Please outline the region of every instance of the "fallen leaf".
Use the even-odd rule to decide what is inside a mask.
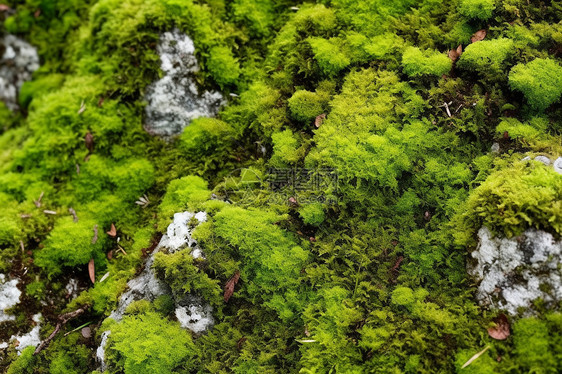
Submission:
[[[486,37],[487,33],[488,32],[484,29],[482,29],[473,34],[471,38],[471,42],[474,43],[480,41],[481,41]]]
[[[454,62],[458,60],[458,59],[462,54],[463,50],[462,48],[462,44],[458,44],[460,45],[457,48],[457,49],[450,50],[448,54],[449,58]]]
[[[462,369],[468,366],[477,359],[483,354],[490,348],[490,346],[486,346],[483,350],[477,353],[470,358],[461,368]]]
[[[93,257],[89,262],[88,265],[88,270],[90,279],[93,284],[95,283],[95,265]]]
[[[94,138],[92,134],[88,131],[84,138],[86,147],[90,153],[93,152],[94,146]]]
[[[502,313],[492,321],[496,324],[494,325],[496,326],[488,328],[488,333],[491,338],[498,340],[503,340],[507,339],[510,335],[510,329],[509,322],[506,315]]]
[[[226,283],[224,289],[224,302],[228,302],[234,291],[235,286],[238,282],[240,277],[240,272],[237,270],[234,274]]]
[[[322,125],[323,122],[326,118],[326,114],[321,114],[317,116],[315,120],[315,127],[318,128]]]
[[[0,11],[9,11],[11,8],[7,5],[4,4],[0,4]]]
[[[114,237],[117,235],[116,228],[113,222],[110,229],[107,233],[109,236]]]

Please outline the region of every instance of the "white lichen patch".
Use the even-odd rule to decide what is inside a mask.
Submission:
[[[192,255],[196,258],[201,257],[201,251],[197,246],[196,241],[191,237],[192,229],[190,226],[190,221],[194,218],[197,223],[206,222],[207,217],[205,212],[200,212],[194,215],[191,212],[175,213],[173,221],[168,227],[166,234],[162,238],[159,244],[159,246],[167,249],[169,253],[173,253],[179,250],[187,247],[192,249]]]
[[[101,337],[101,341],[99,346],[96,350],[96,360],[99,362],[100,366],[100,371],[103,372],[106,370],[105,355],[105,349],[107,345],[109,335],[110,335],[111,331],[107,330],[102,333]]]
[[[0,60],[0,100],[4,101],[6,105],[9,109],[14,110],[18,108],[17,99],[19,91],[24,82],[30,80],[33,72],[39,68],[39,58],[36,49],[31,45],[25,41],[13,35],[7,34],[0,41],[0,53],[2,53]]]
[[[183,212],[174,214],[173,222],[168,227],[166,233],[161,239],[158,245],[148,258],[140,275],[128,282],[128,290],[120,297],[117,308],[108,316],[116,321],[121,321],[129,305],[135,301],[142,300],[152,301],[159,296],[172,293],[169,286],[157,278],[152,268],[155,254],[163,250],[174,252],[190,248],[192,255],[196,258],[203,255],[192,235],[193,228],[207,219],[207,212]],[[213,325],[212,307],[203,301],[193,296],[189,296],[178,302],[176,300],[176,316],[182,327],[187,328],[196,333],[201,333]],[[105,348],[110,330],[102,333],[102,342],[95,352],[101,371],[105,371]]]
[[[210,305],[206,304],[199,299],[194,297],[189,297],[186,301],[182,302],[183,305],[177,306],[175,311],[175,315],[182,327],[190,330],[195,333],[202,333],[214,324],[214,320],[212,314],[212,308]]]
[[[6,313],[6,310],[12,308],[20,302],[21,291],[19,290],[17,286],[19,282],[17,279],[6,281],[6,277],[4,274],[0,274],[0,322],[15,320],[15,316]]]
[[[472,257],[476,260],[474,264],[469,265],[469,272],[479,283],[476,297],[481,305],[504,310],[513,315],[521,311],[525,314],[531,314],[533,301],[540,299],[548,306],[553,306],[562,300],[562,242],[554,240],[552,235],[543,231],[532,229],[525,231],[521,236],[509,239],[505,238],[495,238],[487,228],[483,227],[478,232],[479,244],[476,251],[472,252]]]
[[[192,40],[186,35],[177,30],[161,34],[157,49],[161,62],[161,69],[164,74],[162,78],[149,86],[146,93],[146,118],[145,127],[146,131],[152,134],[164,137],[169,137],[180,134],[185,127],[195,118],[216,116],[220,108],[225,102],[221,92],[203,90],[197,84],[194,74],[200,70],[195,54],[195,48]]]
[[[26,347],[31,346],[35,347],[39,345],[41,341],[40,336],[40,325],[41,313],[33,315],[33,320],[36,324],[31,331],[26,334],[20,335],[18,336],[14,335],[9,339],[12,341],[17,341],[16,348],[18,355],[23,351]]]

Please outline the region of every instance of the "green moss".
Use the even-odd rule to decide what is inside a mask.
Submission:
[[[461,0],[459,6],[459,13],[469,18],[474,19],[485,21],[491,18],[492,14],[496,7],[495,0]]]
[[[181,368],[188,369],[194,367],[193,357],[194,353],[193,343],[190,335],[175,322],[170,321],[153,312],[148,312],[144,314],[125,316],[121,322],[112,326],[106,352],[106,356],[109,367],[116,369],[121,367],[127,373],[151,372],[164,374],[174,372]]]
[[[550,59],[542,59],[538,58],[526,64],[519,64],[513,67],[509,74],[509,84],[512,89],[522,92],[530,106],[538,110],[543,110],[547,108],[552,104],[558,101],[562,93],[562,68],[557,61]]]
[[[444,54],[434,51],[427,50],[423,51],[415,47],[409,47],[404,50],[402,57],[402,64],[404,72],[411,77],[417,77],[427,75],[440,76],[448,73],[451,68],[451,60]]]
[[[560,182],[561,176],[551,168],[535,162],[518,162],[512,166],[495,172],[488,177],[481,185],[472,192],[468,202],[467,210],[463,216],[474,231],[483,225],[493,230],[509,237],[519,234],[527,228],[532,227],[540,229],[562,233],[562,223],[559,213],[562,190]]]
[[[161,230],[165,230],[175,213],[182,212],[197,204],[206,200],[210,197],[210,192],[207,188],[207,183],[202,178],[194,176],[188,176],[180,179],[173,180],[169,184],[166,192],[159,207],[160,212],[159,225]]]
[[[332,76],[344,69],[351,63],[351,61],[346,52],[343,41],[338,38],[325,39],[323,38],[310,38],[308,41],[312,49],[315,58],[322,72],[328,76]]]
[[[503,71],[505,67],[507,59],[515,53],[514,44],[512,40],[503,38],[488,40],[484,40],[468,45],[461,56],[458,66],[479,73],[497,74]]]
[[[326,217],[324,212],[324,208],[322,204],[318,203],[308,204],[303,206],[299,211],[299,213],[302,218],[304,223],[312,225],[317,226],[323,223]]]
[[[73,267],[79,265],[86,265],[92,258],[100,260],[104,258],[103,248],[107,240],[107,236],[103,226],[99,226],[95,220],[83,218],[76,222],[74,222],[72,217],[64,217],[58,220],[53,230],[49,235],[44,248],[36,252],[35,257],[35,263],[39,266],[46,269],[51,275],[62,272],[61,266],[66,266]],[[98,237],[94,244],[94,229],[97,225]]]
[[[513,327],[513,335],[515,350],[518,357],[518,361],[523,369],[530,372],[545,373],[556,373],[558,365],[555,357],[549,345],[550,338],[549,327],[546,323],[535,318],[525,318],[516,322]]]

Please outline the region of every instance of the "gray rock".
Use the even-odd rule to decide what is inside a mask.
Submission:
[[[524,314],[533,314],[532,302],[541,297],[547,306],[554,307],[562,300],[562,242],[554,240],[552,235],[544,231],[529,229],[517,238],[495,238],[485,226],[478,231],[479,244],[476,250],[471,254],[476,261],[468,266],[468,271],[478,282],[476,297],[481,305],[504,310],[508,313],[514,315],[522,308]]]
[[[175,30],[161,34],[157,49],[161,60],[161,68],[165,76],[148,87],[145,97],[147,101],[146,112],[145,131],[166,138],[181,134],[183,130],[193,119],[201,117],[214,117],[225,102],[223,96],[220,92],[203,90],[198,85],[193,74],[199,71],[199,67],[195,54],[194,42],[186,35]]]
[[[17,97],[20,89],[24,82],[30,80],[33,72],[39,68],[39,58],[36,49],[24,40],[13,35],[7,34],[0,41],[0,52],[3,51],[0,61],[0,100],[4,101],[7,107],[12,110],[18,109],[18,101]]]
[[[554,169],[557,173],[562,174],[562,157],[560,157],[555,160],[553,165]]]
[[[544,156],[538,156],[533,159],[536,161],[538,161],[542,163],[547,166],[549,166],[551,164],[551,160],[548,157]]]
[[[495,142],[497,143],[493,143],[491,147],[491,152],[494,153],[499,153],[500,149],[500,147],[499,143]]]

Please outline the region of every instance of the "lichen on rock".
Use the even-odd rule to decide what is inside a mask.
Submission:
[[[18,109],[18,93],[24,82],[30,80],[33,72],[39,68],[39,58],[36,49],[31,45],[22,39],[10,34],[6,34],[0,41],[0,52],[3,55],[0,59],[0,100],[4,101],[7,107],[12,110]]]
[[[19,303],[20,301],[21,292],[17,286],[19,282],[17,279],[6,280],[6,276],[4,274],[0,274],[0,322],[15,320],[15,316],[6,313],[6,310],[13,307]]]
[[[476,260],[474,264],[469,264],[469,273],[479,282],[476,296],[481,305],[504,310],[515,316],[520,310],[525,314],[532,314],[533,302],[540,298],[547,306],[553,306],[562,300],[562,241],[555,241],[551,234],[540,230],[528,229],[520,236],[509,239],[494,237],[486,227],[482,227],[478,233],[479,243],[477,248],[471,255]]]
[[[161,61],[161,69],[164,74],[162,78],[149,86],[146,93],[146,117],[145,128],[150,134],[166,137],[171,137],[179,134],[194,118],[215,116],[225,101],[221,93],[217,91],[204,90],[197,83],[194,76],[200,69],[195,54],[195,47],[190,37],[176,30],[162,34],[157,48]]]

